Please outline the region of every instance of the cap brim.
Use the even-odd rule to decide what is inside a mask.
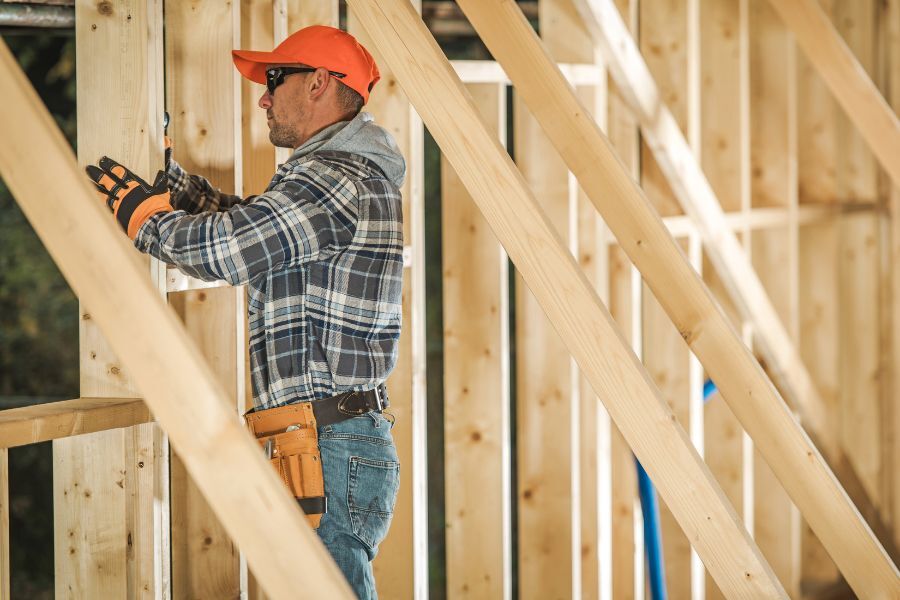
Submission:
[[[250,80],[264,85],[266,82],[265,71],[269,65],[278,64],[295,64],[297,61],[274,52],[269,52],[245,50],[233,50],[232,53],[235,66],[242,76]]]

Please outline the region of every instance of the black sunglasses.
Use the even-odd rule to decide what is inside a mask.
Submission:
[[[283,83],[286,76],[291,74],[315,72],[318,68],[310,67],[273,67],[266,70],[266,85],[269,95],[273,95],[277,87]],[[333,71],[327,71],[330,75],[339,79],[346,77],[346,74]]]

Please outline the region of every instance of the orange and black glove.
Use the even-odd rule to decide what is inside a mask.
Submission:
[[[132,241],[137,236],[137,232],[150,216],[163,212],[171,212],[170,198],[165,171],[159,171],[152,186],[129,170],[105,156],[99,160],[98,166],[90,165],[86,167],[86,172],[97,188],[98,192]]]

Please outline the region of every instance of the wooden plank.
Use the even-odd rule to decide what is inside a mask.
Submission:
[[[680,0],[641,0],[640,5],[640,47],[667,103],[682,129],[687,130],[689,120],[688,109],[688,4]],[[689,350],[648,287],[644,287],[642,311],[643,327],[642,360],[682,426],[690,431]],[[676,598],[688,598],[692,596],[691,567],[691,546],[666,504],[660,503],[660,526],[667,592]],[[648,199],[661,215],[676,215],[683,212],[649,147],[644,143],[641,148],[642,160],[641,185]]]
[[[853,214],[841,218],[841,243],[839,264],[841,364],[840,402],[841,406],[842,440],[863,484],[879,507],[885,497],[882,454],[884,439],[881,387],[881,325],[878,316],[882,309],[880,302],[878,223],[875,214]],[[876,164],[869,150],[846,118],[836,110],[835,133],[840,145],[837,193],[853,202],[878,203],[878,176]],[[872,2],[843,3],[834,2],[836,29],[869,77],[875,72],[876,4]]]
[[[668,107],[678,126],[686,131],[688,102],[686,85],[687,75],[686,43],[687,7],[685,2],[677,0],[645,0],[640,3],[640,51],[646,58],[647,67],[659,87],[658,93],[662,102]],[[686,211],[679,204],[655,155],[648,145],[649,139],[644,139],[641,148],[641,187],[659,214],[664,217],[682,214]],[[611,64],[611,74],[626,95],[632,93],[626,82],[616,77],[615,65]],[[606,7],[615,8],[610,1]],[[602,43],[602,39],[598,38],[598,43]]]
[[[578,463],[568,442],[574,434],[570,426],[576,401],[573,366],[565,344],[544,315],[541,306],[517,269],[516,292],[516,425],[517,429],[519,577],[520,593],[524,598],[575,597],[574,579],[578,566],[572,552],[573,520],[573,473]],[[516,163],[530,189],[551,221],[556,233],[570,250],[574,243],[570,214],[575,208],[567,168],[552,151],[542,131],[517,94],[514,98],[514,134]]]
[[[643,363],[681,425],[687,431],[691,428],[690,412],[689,354],[679,334],[650,292],[649,288],[644,287],[642,312],[643,326]],[[666,503],[660,503],[660,525],[665,563],[665,578],[667,591],[672,597],[691,598],[691,546]]]
[[[171,463],[172,523],[172,575],[173,597],[198,598],[237,597],[240,593],[238,550],[187,471],[184,463],[178,454],[173,454]],[[221,384],[228,392],[226,407],[233,411],[237,401],[236,344],[236,300],[234,287],[213,290],[193,291],[169,295],[169,303],[184,322],[187,331],[210,366]]]
[[[275,167],[275,149],[269,140],[269,131],[264,110],[259,108],[258,103],[260,98],[265,91],[265,87],[242,77],[240,81],[241,91],[241,176],[240,186],[242,195],[257,194],[265,189],[272,177]],[[240,47],[244,49],[272,49],[275,45],[273,34],[274,20],[273,0],[243,0],[240,4]]]
[[[837,273],[838,257],[838,218],[801,228],[799,238],[799,277],[800,305],[803,309],[800,313],[800,350],[826,403],[827,410],[836,412],[839,386],[839,317]],[[801,579],[805,584],[826,585],[840,576],[832,559],[806,523],[804,522],[801,541]],[[815,149],[804,135],[804,124],[808,119],[817,120],[817,114],[803,111],[798,116],[801,125],[798,139],[800,156]],[[801,180],[814,180],[824,169],[806,170],[801,159],[799,174]],[[804,91],[801,77],[798,92],[801,100],[808,97]],[[801,194],[805,188],[800,185]],[[807,161],[810,168],[814,164]]]
[[[151,410],[168,433],[198,484],[236,541],[241,544],[270,594],[278,598],[293,598],[299,588],[316,597],[352,597],[348,586],[308,526],[284,486],[259,453],[257,445],[224,405],[225,391],[215,381],[208,366],[199,357],[172,313],[162,302],[127,240],[104,206],[100,205],[72,156],[66,142],[4,44],[0,46],[0,91],[7,100],[0,122],[5,133],[4,144],[0,145],[0,172],[69,283],[84,302],[94,308],[93,316],[119,356],[127,363]],[[29,161],[18,149],[26,146],[42,158],[39,164]],[[48,164],[53,165],[54,178],[41,177]],[[246,514],[267,514],[269,519],[247,520]],[[71,502],[82,502],[84,485],[77,494],[73,492]],[[309,568],[301,570],[295,568],[299,556]],[[115,535],[117,528],[103,531],[105,536]],[[122,597],[123,588],[116,587],[114,597]],[[56,534],[69,539],[66,528]],[[64,585],[59,596],[70,595]]]
[[[600,414],[600,403],[586,378],[576,371],[572,376],[573,401],[569,424],[569,452],[572,457],[571,478],[572,499],[570,552],[573,557],[572,596],[587,599],[597,598],[600,592],[601,553],[599,531],[600,485],[610,485],[608,480],[601,483],[598,479],[601,471],[609,472],[609,465],[600,465],[599,461],[609,461],[609,455],[599,455],[601,429],[608,432],[608,416]],[[596,121],[606,127],[606,74],[598,64],[599,53],[571,0],[540,0],[538,4],[539,30],[550,52],[558,63],[594,66],[593,71],[598,75],[596,83],[570,81]],[[567,172],[568,192],[572,200],[568,211],[571,240],[570,246],[587,278],[599,293],[608,298],[608,289],[606,228],[572,176]],[[600,423],[601,417],[607,421],[605,425]]]
[[[68,438],[54,442],[54,514],[56,518],[54,534],[56,597],[77,599],[85,591],[100,597],[127,597],[126,564],[121,539],[127,539],[124,480],[122,473],[126,472],[123,430],[92,434],[79,440]],[[82,450],[88,443],[90,447],[89,453]],[[103,485],[111,479],[114,485]]]
[[[259,193],[266,189],[273,175],[276,164],[276,150],[269,140],[269,131],[264,110],[259,108],[258,101],[266,89],[261,85],[241,77],[241,160],[241,194],[245,196]],[[275,47],[274,33],[276,17],[273,0],[243,0],[240,4],[241,16],[240,35],[242,49],[269,49]],[[265,600],[266,596],[254,574],[248,570],[245,558],[242,553],[240,562],[242,591],[246,590],[249,600]],[[244,411],[253,407],[252,386],[248,379],[245,384]],[[248,326],[245,302],[241,302],[242,311],[240,325],[246,333]],[[245,343],[245,374],[250,377],[249,358],[249,345]],[[283,21],[287,18],[282,14],[279,19]],[[244,340],[250,339],[247,332]]]
[[[611,580],[603,586],[604,598],[626,599],[641,598],[642,594],[636,593],[636,586],[643,586],[644,549],[643,538],[636,534],[636,525],[642,518],[637,497],[637,475],[632,452],[621,432],[613,423],[610,429],[610,484],[611,490],[610,507],[611,513],[609,542],[611,546]],[[640,277],[625,253],[618,247],[612,247],[609,253],[610,288],[609,309],[630,346],[639,352],[641,343],[641,325],[640,294],[633,294],[634,289],[640,290]]]
[[[792,42],[766,3],[757,1],[750,7],[750,76],[751,178],[752,206],[770,207],[777,206],[791,210],[797,202],[796,143],[797,117],[794,52]],[[796,597],[800,592],[800,521],[796,510],[772,470],[759,455],[754,461],[754,536],[789,594]],[[792,338],[796,339],[797,325],[791,295],[796,279],[796,264],[792,247],[797,221],[788,218],[781,227],[752,233],[752,261],[771,301]],[[754,326],[753,335],[754,343],[763,340],[765,334]]]
[[[836,217],[841,208],[837,206],[811,205],[797,206],[796,211],[781,207],[750,208],[724,213],[724,225],[744,239],[751,230],[782,228],[788,219],[795,219],[799,227]],[[674,238],[690,237],[698,233],[697,227],[689,217],[683,215],[662,218],[663,223]],[[740,320],[740,314],[731,301],[728,290],[720,283],[722,295],[717,296],[720,302],[727,302],[732,313]],[[852,210],[865,212],[875,208],[870,205],[853,205]],[[749,192],[745,195],[749,200]],[[715,277],[715,272],[709,273]],[[746,254],[751,254],[745,249]]]
[[[0,411],[0,449],[42,442],[112,429],[127,427],[152,421],[153,417],[143,400],[131,398],[81,398],[72,400],[56,402]]]
[[[328,25],[334,27],[339,27],[339,2],[335,0],[276,0],[275,5],[278,12],[284,5],[287,10],[287,32],[292,33],[307,26],[316,25]],[[280,16],[276,12],[276,19]]]
[[[600,575],[601,590],[600,597],[604,600],[641,598],[636,589],[644,585],[644,548],[642,536],[636,535],[636,523],[642,519],[638,503],[637,475],[632,452],[617,426],[610,421],[609,413],[603,408],[601,421],[609,432],[609,514],[607,524],[609,532],[604,541],[609,553],[605,574]],[[620,246],[613,245],[608,251],[608,307],[629,345],[638,353],[642,342],[639,274]],[[609,140],[634,180],[640,177],[640,149],[638,125],[616,85],[610,80],[608,119]],[[639,7],[637,1],[619,0],[618,5],[630,30],[637,33]],[[611,241],[615,239],[608,231],[604,236]]]
[[[835,205],[840,203],[847,192],[845,184],[848,164],[855,170],[859,167],[858,137],[843,112],[838,106],[814,67],[802,53],[798,51],[798,102],[802,109],[798,116],[798,168],[800,202],[809,205]],[[804,261],[801,276],[802,305],[809,307],[802,319],[801,339],[806,353],[811,359],[807,364],[816,365],[812,372],[826,401],[826,409],[836,418],[840,415],[841,377],[841,307],[839,303],[840,286],[837,277],[840,237],[840,215],[833,222],[804,230],[801,236],[801,255]],[[802,578],[807,586],[825,585],[839,576],[836,565],[816,537],[805,527],[802,540]],[[818,261],[824,261],[826,266],[820,265]]]
[[[840,372],[840,392],[839,399],[843,441],[864,485],[877,503],[882,498],[882,414],[880,406],[880,340],[878,270],[877,217],[872,214],[851,214],[841,218],[838,272],[839,282]]]
[[[465,83],[510,83],[502,67],[497,62],[488,60],[451,60],[450,63],[461,80]],[[577,86],[600,85],[604,83],[605,73],[596,64],[588,63],[578,63],[560,62],[559,67],[571,84]]]
[[[139,430],[118,430],[54,441],[54,495],[55,581],[57,597],[149,597],[163,593],[162,586],[168,567],[165,539],[155,536],[164,529],[165,513],[155,503],[158,470],[165,467],[152,444],[163,441],[150,435],[150,452],[142,470],[154,474],[150,479],[138,475],[134,455],[148,450],[142,438],[149,425]],[[132,1],[119,4],[80,2],[76,3],[76,63],[78,71],[78,149],[82,166],[104,155],[114,156],[147,178],[162,161],[162,5]],[[82,301],[80,325],[80,358],[81,392],[83,396],[124,398],[138,395],[128,373],[99,330],[90,305]],[[159,285],[161,269],[153,264],[150,274]],[[148,261],[142,260],[146,274]]]
[[[8,449],[0,449],[0,599],[10,600],[10,586],[9,527],[10,523],[9,516],[9,482]]]
[[[735,229],[743,234],[745,249],[749,232],[749,198],[749,155],[750,129],[746,125],[749,120],[749,66],[747,8],[748,0],[704,0],[700,6],[701,82],[700,164],[725,213],[726,221],[730,221],[729,216],[736,217]],[[704,406],[704,455],[707,463],[735,510],[744,517],[745,525],[750,527],[745,514],[753,507],[744,505],[745,489],[753,484],[752,477],[747,477],[746,462],[752,462],[752,457],[745,457],[744,448],[746,434],[727,403],[715,396]],[[741,330],[742,318],[730,300],[727,290],[712,268],[704,268],[704,280],[722,306],[736,330]],[[705,598],[712,599],[725,598],[708,573]],[[785,215],[782,210],[773,223],[783,223]]]
[[[476,3],[460,0],[462,8],[523,95],[576,176],[653,289],[689,345],[718,384],[733,410],[761,449],[800,508],[841,565],[852,586],[860,591],[871,587],[879,590],[900,588],[900,575],[817,451],[788,410],[760,368],[662,226],[657,214],[612,157],[608,143],[569,89],[517,7],[511,4]],[[491,26],[503,22],[504,28]],[[627,198],[628,210],[622,208]]]
[[[643,538],[635,535],[635,522],[642,517],[635,509],[637,498],[637,473],[634,466],[634,457],[622,434],[610,418],[605,406],[601,413],[609,435],[609,477],[608,504],[610,513],[606,521],[606,533],[601,544],[601,551],[609,556],[601,562],[600,597],[604,600],[615,598],[634,598],[636,585],[644,586],[643,576],[636,576],[644,564]],[[620,247],[613,245],[608,250],[609,293],[608,300],[609,311],[632,348],[639,352],[642,335],[641,331],[640,298],[635,299],[633,290],[640,291],[640,285],[633,285],[631,280],[639,278],[637,271]],[[609,82],[608,128],[610,141],[632,177],[636,180],[640,172],[640,143],[637,121],[631,113],[613,81]],[[631,31],[638,33],[638,3],[627,0],[619,0],[618,5]],[[605,237],[610,241],[614,240],[607,227]],[[600,535],[605,534],[601,526]]]
[[[240,44],[240,3],[189,3],[165,2],[166,26],[166,75],[167,103],[171,118],[168,131],[176,147],[175,158],[188,172],[202,175],[225,194],[238,192],[241,159],[240,150],[235,146],[244,136],[240,130],[241,82],[231,60],[231,50]],[[171,462],[172,588],[174,597],[237,597],[240,592],[240,563],[237,549],[188,472],[181,456],[173,453]],[[197,347],[228,394],[228,408],[234,410],[237,404],[237,327],[244,324],[237,319],[237,290],[231,286],[170,295],[170,301]]]
[[[450,165],[443,158],[441,168],[443,263],[444,390],[446,542],[447,591],[451,598],[511,598],[510,415],[508,312],[508,258]],[[506,140],[506,85],[487,83],[467,86],[487,125],[502,142]]]
[[[427,523],[426,407],[425,284],[423,167],[424,133],[421,121],[399,86],[391,64],[379,53],[380,48],[360,23],[357,14],[349,6],[347,19],[348,29],[373,55],[383,77],[373,91],[366,109],[393,135],[407,163],[407,176],[402,188],[405,239],[410,262],[404,275],[402,328],[397,365],[388,382],[392,413],[397,417],[392,431],[401,464],[405,465],[391,528],[373,565],[379,594],[386,597],[423,598],[427,595],[428,580]],[[421,4],[419,0],[406,0],[418,12]]]
[[[627,346],[567,249],[563,245],[501,146],[485,129],[458,79],[414,10],[404,0],[351,0],[350,4],[391,64],[396,76],[478,204],[584,372],[663,494],[696,544],[698,551],[728,593],[783,598],[783,590],[743,529],[685,434],[678,426],[658,391]],[[517,32],[517,39],[528,40],[520,31],[534,35],[527,22],[514,18],[494,21]],[[626,176],[616,161],[612,170]],[[593,165],[608,175],[603,162]]]
[[[787,25],[799,45],[851,120],[860,132],[884,169],[896,184],[900,184],[900,121],[880,93],[867,72],[865,62],[860,61],[845,41],[817,0],[772,0],[772,5]],[[851,3],[858,6],[854,10],[864,3]]]
[[[520,596],[532,598],[580,596],[582,583],[580,486],[581,458],[578,375],[561,339],[544,316],[539,305],[519,275],[516,284],[517,396],[518,481],[519,565]],[[579,242],[575,226],[577,215],[577,189],[564,164],[554,154],[546,138],[517,95],[514,107],[514,136],[517,165],[559,234],[572,252],[577,250]],[[585,31],[580,31],[571,4],[550,0],[543,0],[538,4],[541,32],[558,61],[574,62],[594,53]]]

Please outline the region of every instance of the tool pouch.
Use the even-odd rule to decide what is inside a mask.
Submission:
[[[323,473],[317,435],[316,423],[311,404],[306,402],[284,406],[245,414],[247,425],[260,444],[279,476],[298,501],[312,527],[317,528],[327,508],[325,497]]]

